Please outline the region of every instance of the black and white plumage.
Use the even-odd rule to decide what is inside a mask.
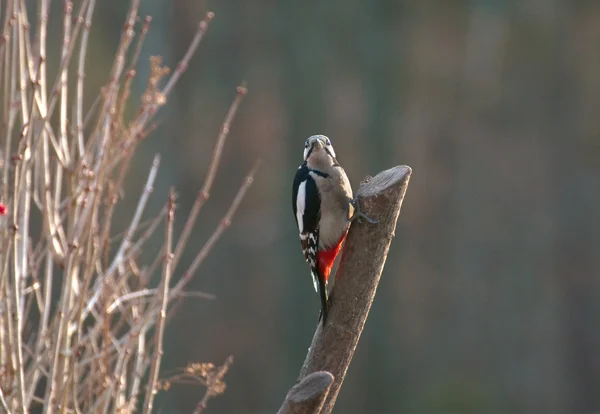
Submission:
[[[327,284],[335,259],[339,252],[354,214],[352,191],[347,175],[338,162],[329,138],[322,135],[316,135],[308,138],[305,143],[304,154],[304,161],[298,169],[294,178],[292,200],[294,214],[298,227],[301,245],[305,259],[309,264],[315,289],[320,294],[323,324],[326,322],[328,307]]]
[[[305,259],[310,264],[315,291],[319,291],[318,285],[317,268],[317,251],[319,243],[319,224],[321,212],[320,209],[321,198],[313,175],[324,174],[317,171],[311,171],[304,162],[300,167],[295,175],[293,193],[293,208],[299,231],[299,235],[302,249]],[[327,178],[326,174],[323,178]]]

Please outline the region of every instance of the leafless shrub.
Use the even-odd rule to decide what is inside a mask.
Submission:
[[[136,40],[139,0],[131,1],[108,79],[90,108],[84,108],[85,81],[89,33],[96,0],[82,0],[75,8],[71,1],[64,1],[62,47],[58,55],[47,55],[46,42],[50,0],[39,0],[35,33],[30,33],[26,1],[17,0],[1,1],[0,74],[1,107],[0,146],[0,411],[17,413],[41,406],[45,412],[115,412],[152,411],[154,394],[169,381],[159,381],[163,334],[168,310],[186,293],[185,288],[221,233],[230,225],[232,218],[251,182],[257,167],[251,169],[226,214],[189,268],[178,276],[177,265],[199,213],[209,195],[230,124],[247,89],[241,85],[220,132],[206,180],[189,215],[183,233],[177,240],[173,233],[176,196],[173,190],[158,216],[142,221],[160,165],[156,155],[127,229],[113,229],[112,222],[119,205],[120,193],[135,151],[153,127],[152,120],[186,69],[214,14],[205,15],[185,55],[171,74],[158,56],[151,59],[147,88],[138,101],[129,97],[141,46],[150,25],[150,17],[143,20]],[[208,389],[199,406],[224,390],[223,376],[231,363],[229,359],[222,367],[188,372]],[[138,263],[141,249],[163,222],[165,239],[159,260],[147,267]],[[47,79],[47,61],[56,58],[59,63],[58,77],[52,82]],[[149,284],[162,261],[162,274],[157,287]],[[124,109],[138,103],[133,118],[126,119]],[[42,232],[32,230],[36,221],[42,222]]]

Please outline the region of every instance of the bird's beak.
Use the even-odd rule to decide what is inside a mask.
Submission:
[[[318,138],[320,139],[315,140],[314,145],[314,147],[320,149],[325,147],[325,143],[322,139]]]

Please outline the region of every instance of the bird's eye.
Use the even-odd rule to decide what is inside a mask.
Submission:
[[[327,137],[326,141],[326,145],[328,146],[331,146],[331,143],[329,139]]]
[[[309,147],[309,143],[307,140],[305,143],[305,148],[308,148]]]

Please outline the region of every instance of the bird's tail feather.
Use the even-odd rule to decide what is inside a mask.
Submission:
[[[319,321],[322,321],[323,327],[325,326],[327,318],[328,312],[328,299],[326,282],[323,278],[319,278],[319,291],[321,302],[321,313],[320,311]]]

